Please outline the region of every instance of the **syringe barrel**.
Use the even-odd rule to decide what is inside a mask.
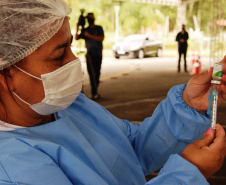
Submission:
[[[216,129],[217,114],[217,107],[218,97],[218,93],[217,95],[213,95],[212,111],[212,115],[211,126],[212,129]]]

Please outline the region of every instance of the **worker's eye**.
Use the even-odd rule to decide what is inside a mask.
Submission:
[[[54,59],[57,61],[62,61],[64,59],[65,53],[62,54],[62,55]]]

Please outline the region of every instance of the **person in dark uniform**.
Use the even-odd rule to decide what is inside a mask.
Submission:
[[[187,43],[188,38],[189,40],[189,36],[185,29],[185,25],[183,23],[182,28],[182,30],[178,33],[176,37],[176,41],[178,42],[178,51],[179,55],[178,66],[178,72],[180,72],[180,68],[181,56],[183,53],[184,59],[184,71],[187,72],[186,56],[188,44]]]
[[[85,44],[87,49],[86,58],[87,66],[87,70],[89,74],[91,86],[91,95],[92,93],[91,99],[96,100],[100,99],[100,94],[98,94],[98,90],[100,74],[101,67],[102,61],[102,55],[103,45],[102,43],[104,39],[104,32],[102,27],[94,24],[95,18],[93,13],[88,13],[86,17],[88,22],[89,26],[83,30],[81,34],[78,34],[78,24],[76,33],[75,38],[77,40],[81,38],[85,40]]]

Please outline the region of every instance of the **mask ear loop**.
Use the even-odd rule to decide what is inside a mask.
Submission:
[[[24,103],[28,105],[29,106],[31,106],[31,104],[30,104],[17,95],[15,92],[12,93],[20,100]]]
[[[42,81],[42,79],[30,74],[22,69],[15,65],[14,65],[17,69],[32,77]],[[30,104],[17,95],[15,92],[12,93],[20,100],[24,103],[28,105],[29,106],[31,106],[31,104]]]
[[[15,65],[14,65],[16,68],[28,75],[32,77],[42,81],[42,79],[31,74],[30,74],[22,69]]]

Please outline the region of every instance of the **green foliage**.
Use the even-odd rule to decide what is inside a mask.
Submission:
[[[120,9],[120,14],[119,16],[121,28],[121,32],[125,34],[140,33],[142,28],[146,29],[149,28],[154,31],[156,27],[156,25],[160,24],[160,25],[164,24],[165,18],[165,16],[158,9],[159,7],[155,5],[150,4],[136,3],[130,2],[126,2],[124,3],[123,3]]]
[[[172,30],[174,26],[176,21],[175,7],[162,6],[150,4],[129,2],[122,2],[120,8],[119,18],[121,29],[119,34],[123,35],[135,33],[139,33],[143,30],[147,29],[152,30],[156,30],[157,25],[164,25],[166,16],[170,16],[171,28]],[[96,19],[96,24],[102,25],[106,33],[107,32],[113,32],[115,27],[114,18],[115,20],[115,15],[114,6],[119,4],[112,0],[65,0],[72,9],[71,17],[70,22],[72,28],[76,28],[76,24],[80,14],[80,9],[85,9],[85,16],[89,12],[94,12]]]
[[[221,7],[220,5],[226,0],[217,0],[219,8],[218,6],[214,7],[214,10],[212,5],[214,0],[199,0],[194,4],[193,9],[193,10],[190,16],[189,12],[187,15],[187,22],[188,22],[187,26],[190,27],[194,28],[194,23],[193,16],[198,16],[196,15],[200,14],[200,17],[198,21],[200,29],[201,30],[208,33],[209,29],[209,27],[212,21],[213,11],[214,11],[216,15],[216,12],[219,12],[223,10],[224,18],[225,20],[226,18],[226,11],[225,7]],[[189,6],[187,6],[187,11],[188,13]]]
[[[163,11],[165,16],[169,16],[169,31],[173,31],[176,25],[177,11],[177,7],[173,6],[159,6],[160,11],[161,11],[162,13]]]
[[[93,12],[96,18],[95,23],[102,26],[105,32],[105,36],[104,45],[105,48],[111,48],[111,46],[114,42],[115,18],[115,14],[114,5],[120,5],[119,20],[120,29],[119,32],[119,36],[124,36],[130,34],[140,33],[145,32],[161,32],[165,29],[165,25],[166,17],[169,16],[169,31],[174,31],[176,25],[177,11],[177,7],[169,6],[164,6],[151,4],[132,2],[120,2],[113,0],[65,0],[72,9],[70,24],[72,29],[75,29],[80,13],[80,9],[85,9],[85,15],[89,12]],[[187,24],[187,28],[191,27],[194,28],[193,16],[197,16],[198,22],[199,20],[200,30],[208,34],[210,24],[212,19],[212,2],[215,0],[198,0],[195,3],[191,12],[189,12],[189,4],[187,7],[187,13],[186,11],[188,26]],[[83,41],[77,41],[80,45],[84,46]],[[224,7],[220,7],[225,9],[224,14],[226,17],[226,10]],[[219,7],[214,10],[219,12]],[[217,0],[220,1],[226,1],[224,0]]]
[[[157,25],[164,25],[166,16],[169,16],[170,26],[170,31],[174,30],[176,23],[177,11],[177,7],[164,6],[158,5],[149,4],[133,2],[123,2],[119,3],[113,0],[65,0],[72,9],[71,18],[70,23],[72,27],[75,27],[80,13],[80,9],[85,9],[85,15],[89,12],[94,12],[96,19],[96,24],[102,25],[105,31],[110,32],[114,31],[114,20],[115,16],[114,5],[120,5],[120,11],[119,16],[121,29],[120,32],[123,35],[133,33],[138,33],[145,29],[157,30]],[[193,15],[197,16],[197,15],[200,10],[200,18],[199,22],[201,30],[206,31],[208,30],[208,26],[211,22],[212,4],[213,0],[199,0],[194,3],[193,9],[191,13],[189,13],[189,4],[187,7],[187,17],[188,27],[194,27]],[[226,17],[226,8],[224,11]],[[226,1],[224,0],[217,0],[220,1]],[[216,11],[220,8],[218,8],[214,11]]]
[[[112,6],[112,0],[91,0],[93,1],[87,0],[67,0],[68,5],[72,8],[72,12],[70,15],[71,19],[70,20],[70,24],[72,28],[75,28],[79,17],[80,15],[80,9],[85,9],[85,11],[84,15],[87,15],[87,13],[92,12],[93,12],[96,18],[96,24],[99,24],[103,26],[104,30],[112,30],[112,15],[114,14],[114,10]]]

